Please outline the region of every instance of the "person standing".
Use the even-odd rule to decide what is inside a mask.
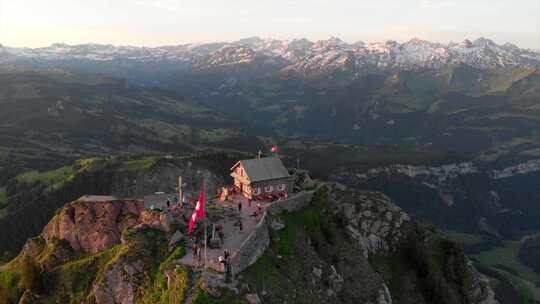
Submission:
[[[196,242],[195,239],[194,239],[192,243],[193,259],[193,264],[195,264],[195,261],[198,259],[197,248],[198,247]]]
[[[220,237],[221,244],[224,244],[224,234],[222,225],[218,225],[217,228],[219,239]]]
[[[230,284],[232,276],[231,265],[229,261],[227,260],[226,259],[224,264],[225,268],[225,282]]]
[[[198,265],[200,268],[202,261],[202,252],[201,247],[198,243],[197,247],[197,251]]]

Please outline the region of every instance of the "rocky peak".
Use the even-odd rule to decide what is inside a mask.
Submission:
[[[339,38],[335,37],[332,37],[326,40],[320,40],[315,43],[312,48],[313,50],[318,51],[325,51],[331,49],[341,49],[348,46],[348,44]]]
[[[429,42],[418,37],[413,37],[413,38],[406,42],[406,43],[413,44],[421,45],[422,44],[429,44],[432,42]]]
[[[260,44],[264,42],[265,41],[261,38],[257,36],[251,36],[253,37],[244,38],[237,41],[232,44],[245,45],[249,45]]]
[[[54,48],[68,48],[71,46],[65,43],[54,43],[49,47]]]
[[[503,46],[502,44],[502,48],[506,49],[510,51],[517,51],[521,50],[515,45],[511,43],[506,42]]]
[[[397,47],[400,44],[397,41],[393,40],[386,40],[384,43],[385,46],[393,48]]]
[[[338,183],[317,182],[310,179],[307,173],[299,173],[297,185],[317,189],[315,195],[310,195],[306,205],[288,201],[296,207],[287,213],[275,212],[266,214],[274,222],[283,223],[272,234],[270,246],[264,245],[267,251],[261,259],[262,263],[241,273],[232,289],[237,295],[258,293],[248,298],[259,298],[269,303],[292,302],[300,296],[320,302],[347,302],[392,303],[392,296],[402,297],[405,293],[421,300],[415,303],[429,303],[431,292],[438,297],[449,295],[453,298],[447,303],[495,303],[491,289],[458,247],[438,239],[421,227],[382,193],[355,190]],[[164,297],[175,303],[183,302],[191,303],[188,288],[206,285],[190,277],[187,270],[174,262],[186,254],[184,246],[170,247],[173,236],[185,231],[186,222],[181,220],[187,211],[179,207],[162,213],[146,210],[140,200],[88,197],[64,205],[44,229],[40,237],[28,241],[19,257],[33,257],[42,266],[48,279],[47,294],[38,294],[54,302],[83,285],[80,295],[70,295],[68,300],[79,303],[152,303],[163,302]],[[418,288],[405,290],[391,280],[401,280],[404,275]],[[291,279],[296,279],[303,290],[288,287]],[[168,231],[173,221],[180,224],[180,230]],[[426,271],[435,282],[426,282],[424,277],[418,278]],[[392,268],[397,262],[406,274]],[[19,299],[26,291],[19,289],[15,293]],[[9,271],[17,271],[12,268],[17,260],[9,265]],[[270,270],[259,272],[261,265]],[[213,297],[219,298],[222,293],[218,291]],[[79,277],[79,273],[85,273],[84,280]],[[440,259],[433,259],[440,254],[444,256]]]
[[[244,64],[254,62],[256,55],[252,48],[244,46],[226,46],[214,53],[205,58],[200,65],[202,68],[209,67],[225,66],[227,65]]]
[[[482,37],[477,39],[473,42],[474,47],[475,46],[480,47],[490,47],[497,46],[497,44],[493,41],[489,39]]]
[[[470,40],[466,39],[462,41],[457,44],[458,47],[465,48],[469,48],[473,47],[473,43]]]
[[[310,40],[303,38],[299,39],[295,39],[291,40],[288,44],[289,48],[297,50],[304,50],[304,51],[311,47],[314,44]]]
[[[357,41],[351,44],[353,47],[358,48],[363,48],[367,45],[366,44],[364,41],[358,40],[360,41]]]
[[[382,193],[378,192],[361,191],[359,192],[348,190],[345,186],[338,184],[331,184],[333,199],[340,202],[343,213],[349,224],[347,228],[353,239],[357,240],[360,244],[362,249],[362,254],[366,259],[371,254],[388,254],[396,251],[408,237],[412,230],[412,223],[410,217],[402,210],[388,197]]]

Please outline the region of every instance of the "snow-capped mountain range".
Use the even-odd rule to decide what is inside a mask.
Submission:
[[[389,41],[367,44],[362,42],[348,43],[338,38],[333,37],[327,40],[313,42],[306,39],[281,40],[254,37],[231,42],[154,47],[119,46],[96,44],[82,44],[78,45],[54,44],[48,47],[36,48],[16,48],[0,46],[0,63],[8,63],[28,59],[40,62],[50,62],[72,60],[97,61],[101,62],[116,61],[130,61],[151,63],[156,62],[180,63],[188,67],[209,68],[251,63],[270,64],[278,69],[306,76],[349,69],[355,70],[368,69],[376,69],[380,70],[397,69],[437,68],[450,64],[464,64],[483,69],[520,66],[540,66],[540,52],[520,48],[509,43],[499,45],[488,39],[482,38],[472,41],[467,40],[457,43],[436,43],[415,38],[403,43]]]

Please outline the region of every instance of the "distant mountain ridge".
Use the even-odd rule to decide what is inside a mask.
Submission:
[[[314,42],[306,39],[282,40],[253,37],[232,42],[225,42],[154,47],[116,46],[108,44],[90,44],[69,45],[62,43],[55,43],[48,47],[34,48],[16,48],[0,46],[0,63],[10,63],[30,59],[43,62],[54,61],[83,60],[105,62],[111,61],[140,62],[170,62],[179,64],[183,67],[207,67],[240,64],[248,64],[261,57],[264,63],[272,63],[277,71],[281,69],[305,76],[310,76],[329,71],[351,68],[355,70],[364,69],[376,69],[380,70],[397,69],[436,68],[451,64],[464,64],[483,69],[502,67],[529,66],[540,66],[540,52],[521,48],[509,43],[499,45],[489,39],[481,38],[473,41],[465,40],[461,42],[440,43],[427,41],[415,38],[403,43],[390,40],[384,42],[368,43],[361,42],[349,43],[335,37]]]

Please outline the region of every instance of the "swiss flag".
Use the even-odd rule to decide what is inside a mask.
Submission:
[[[188,234],[191,234],[194,227],[198,219],[203,219],[205,215],[204,209],[205,205],[204,197],[205,187],[204,182],[203,180],[202,187],[199,197],[199,200],[196,205],[195,209],[191,217],[190,218],[188,225]]]
[[[204,196],[205,190],[205,185],[203,180],[202,184],[202,188],[200,192],[199,199],[199,200],[195,208],[195,212],[197,213],[197,218],[203,219],[205,215],[205,194]]]
[[[190,218],[188,226],[188,234],[191,234],[195,225],[197,221],[197,215],[195,211]]]

